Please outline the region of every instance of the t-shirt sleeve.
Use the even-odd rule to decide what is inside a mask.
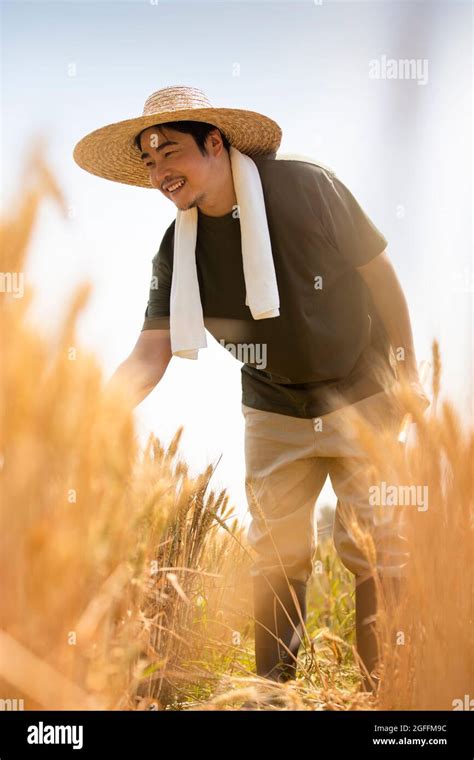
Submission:
[[[388,245],[388,241],[368,216],[346,185],[331,171],[324,170],[319,173],[318,188],[320,221],[331,241],[350,265],[354,267],[361,267],[383,252]]]
[[[158,251],[152,260],[152,275],[150,283],[149,296],[147,305],[144,316],[144,321],[141,330],[165,328],[169,329],[170,301],[172,274],[173,240],[173,235],[170,227],[166,232],[163,238]]]

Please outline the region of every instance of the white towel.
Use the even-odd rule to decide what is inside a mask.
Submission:
[[[246,292],[246,304],[255,320],[279,316],[279,296],[260,176],[254,161],[234,147],[230,146],[230,158],[233,181],[240,217],[242,255]],[[170,297],[170,333],[172,354],[184,358],[197,359],[199,349],[207,347],[206,337],[196,264],[196,250],[198,213],[195,207],[185,211],[178,210],[175,225],[172,281]]]

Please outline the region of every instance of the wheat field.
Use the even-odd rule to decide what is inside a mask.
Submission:
[[[3,527],[0,559],[4,590],[0,627],[0,697],[6,706],[21,699],[26,710],[235,710],[251,695],[264,701],[277,690],[288,710],[453,710],[457,700],[474,693],[472,677],[474,661],[472,604],[473,511],[472,486],[473,436],[449,400],[439,401],[443,367],[437,344],[433,343],[433,405],[423,416],[405,387],[399,396],[417,423],[417,440],[409,449],[392,440],[375,439],[361,425],[360,434],[380,479],[390,474],[392,482],[424,484],[429,489],[430,507],[425,511],[405,508],[411,559],[406,588],[396,613],[391,605],[377,622],[383,658],[383,677],[377,695],[361,692],[354,642],[354,578],[340,563],[330,538],[321,538],[317,552],[319,571],[310,580],[307,622],[297,681],[273,685],[254,676],[249,547],[226,493],[211,490],[212,467],[193,479],[179,452],[181,427],[166,450],[152,433],[144,448],[139,446],[133,417],[123,391],[106,394],[99,361],[76,341],[76,323],[91,294],[89,282],[78,287],[54,338],[46,338],[30,314],[35,290],[28,282],[23,298],[14,298],[6,287],[0,294],[1,371],[0,498]],[[1,220],[1,273],[18,273],[26,270],[32,230],[41,204],[50,198],[64,210],[66,201],[48,166],[35,154],[22,196]]]

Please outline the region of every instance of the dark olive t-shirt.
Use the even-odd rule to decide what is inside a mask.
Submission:
[[[330,169],[306,160],[280,159],[273,157],[254,158],[261,179],[280,301],[279,317],[254,320],[245,301],[246,294],[241,249],[240,221],[235,210],[221,217],[209,217],[198,210],[196,263],[205,327],[221,345],[241,362],[242,403],[255,408],[305,418],[313,418],[382,390],[380,372],[387,372],[390,379],[395,377],[389,360],[390,345],[365,283],[356,268],[367,263],[387,247],[387,240],[370,220],[349,190]],[[170,293],[173,268],[174,220],[164,234],[159,250],[153,259],[152,279],[143,329],[169,328]]]

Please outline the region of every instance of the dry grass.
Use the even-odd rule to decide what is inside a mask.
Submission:
[[[209,490],[212,467],[193,480],[178,453],[181,427],[166,451],[153,434],[142,452],[138,446],[133,418],[121,392],[104,393],[102,374],[96,359],[77,344],[74,325],[91,292],[87,282],[72,295],[69,310],[54,339],[45,339],[29,314],[34,292],[28,285],[23,299],[0,293],[0,328],[2,337],[0,459],[0,499],[3,521],[0,561],[4,590],[0,626],[0,695],[3,699],[24,698],[26,709],[236,709],[247,698],[260,695],[267,709],[273,709],[267,699],[277,692],[283,699],[283,709],[335,710],[380,709],[452,709],[452,700],[473,692],[470,674],[473,670],[471,558],[473,554],[472,466],[473,438],[448,401],[433,404],[429,414],[420,415],[407,388],[399,398],[418,422],[418,441],[408,449],[361,428],[360,435],[374,463],[374,478],[428,486],[429,510],[404,509],[412,549],[406,589],[398,612],[390,608],[378,623],[384,654],[384,676],[378,697],[360,693],[354,646],[353,578],[335,556],[331,541],[322,541],[318,550],[322,569],[311,581],[306,638],[298,681],[280,687],[253,676],[249,557],[243,533],[233,516],[226,493]],[[24,182],[24,194],[1,226],[1,272],[25,272],[29,241],[40,202],[50,196],[64,209],[62,194],[35,149]],[[433,391],[437,401],[440,385],[440,357],[435,344]]]
[[[206,659],[210,635],[231,646],[231,657],[222,645],[218,654],[228,665],[238,648],[232,642],[232,609],[245,550],[239,545],[237,523],[231,519],[227,496],[207,491],[212,468],[194,480],[177,454],[181,428],[166,451],[152,435],[144,451],[139,450],[132,416],[122,391],[105,394],[99,363],[76,343],[75,322],[90,293],[87,283],[78,288],[55,338],[46,340],[28,315],[34,291],[28,286],[23,299],[4,292],[0,301],[0,318],[3,341],[1,380],[0,498],[3,521],[1,566],[4,588],[0,627],[2,639],[0,670],[3,698],[23,698],[28,708],[136,707],[138,691],[160,700],[163,707],[175,696],[183,678],[184,661]],[[1,272],[24,272],[27,247],[40,201],[49,196],[65,204],[45,164],[32,157],[26,190],[12,215],[3,221],[1,231]],[[227,578],[235,579],[230,593]],[[194,669],[189,670],[189,681],[195,678]]]
[[[463,424],[449,399],[440,403],[441,361],[437,341],[432,346],[432,403],[428,411],[423,412],[409,386],[402,381],[393,391],[393,401],[410,414],[416,425],[416,435],[403,445],[390,432],[370,429],[362,420],[356,421],[359,438],[372,464],[370,483],[379,485],[383,482],[410,496],[404,505],[388,503],[374,507],[376,520],[400,525],[405,535],[409,554],[406,569],[406,576],[400,600],[393,598],[381,578],[377,577],[377,588],[380,606],[378,621],[379,646],[383,655],[382,678],[376,701],[377,709],[424,710],[449,710],[473,690],[474,652],[472,605],[472,561],[474,542],[472,468],[474,444],[473,429],[467,424]],[[351,526],[373,569],[375,564],[375,548],[371,535],[359,528],[356,517]]]
[[[391,463],[394,483],[415,484],[427,487],[428,508],[405,507],[404,516],[410,553],[405,591],[397,614],[387,613],[381,623],[381,635],[386,651],[385,673],[378,703],[382,709],[452,710],[456,700],[473,691],[474,659],[472,561],[474,554],[473,468],[474,438],[472,428],[463,424],[450,401],[438,402],[441,366],[437,343],[433,347],[433,376],[432,385],[434,402],[430,413],[421,415],[408,390],[401,391],[401,399],[410,410],[417,425],[417,440],[404,455],[402,447],[387,447],[384,453]],[[381,451],[380,441],[367,439],[367,446],[374,460]]]

